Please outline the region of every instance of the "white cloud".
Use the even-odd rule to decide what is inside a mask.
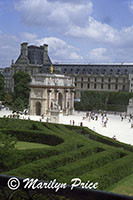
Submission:
[[[54,29],[56,28],[59,30],[62,25],[62,29],[66,29],[68,28],[70,24],[76,24],[81,25],[81,26],[85,24],[85,22],[92,11],[92,4],[90,1],[85,4],[86,3],[76,2],[78,3],[68,2],[55,1],[41,0],[18,0],[20,1],[16,1],[15,8],[18,11],[22,14],[22,18],[24,22],[25,23],[29,25],[39,25],[44,26],[48,28]]]
[[[48,38],[37,39],[35,40],[35,44],[38,45],[43,45],[44,43],[49,45],[49,54],[51,55],[51,59],[55,61],[63,61],[61,62],[70,61],[80,61],[84,58],[78,54],[79,52],[80,51],[76,48],[70,45],[69,45],[64,41],[58,38],[54,37],[46,37]]]
[[[51,0],[16,0],[15,9],[20,12],[24,23],[30,26],[34,26],[43,27],[47,32],[47,29],[53,32],[59,32],[70,37],[77,37],[87,39],[95,44],[99,43],[102,44],[106,44],[117,47],[123,46],[133,46],[133,26],[128,27],[124,27],[119,30],[106,23],[103,23],[95,19],[91,16],[93,9],[93,5],[90,0],[88,1],[83,1],[79,0],[77,1]],[[129,2],[129,8],[133,11],[133,0]],[[26,36],[30,40],[32,36]]]
[[[106,44],[111,46],[109,47],[133,47],[133,25],[129,27],[122,27],[120,30],[116,29],[109,25],[104,23],[102,23],[96,20],[92,17],[89,17],[89,19],[87,25],[83,27],[77,26],[76,25],[74,26],[72,25],[69,30],[64,34],[67,35],[75,37],[84,38],[93,41],[93,44],[98,44],[96,43],[102,44]]]
[[[130,62],[128,63],[133,63],[132,53],[133,51],[133,47],[131,48],[125,48],[127,49],[123,48],[96,48],[89,51],[88,54],[87,58],[88,62],[99,63],[126,63]]]
[[[30,33],[26,32],[24,32],[21,34],[22,40],[25,40],[29,42],[33,42],[37,37],[37,35],[35,34]]]
[[[89,52],[88,59],[89,61],[94,62],[111,62],[111,58],[112,59],[109,54],[106,48],[95,48],[97,49],[93,49]]]
[[[69,35],[77,37],[81,37],[88,38],[92,39],[97,42],[105,42],[112,43],[116,42],[119,38],[119,35],[117,30],[113,28],[109,25],[104,23],[103,25],[101,22],[97,21],[92,17],[89,17],[88,22],[85,27],[73,26],[66,32],[66,35]]]

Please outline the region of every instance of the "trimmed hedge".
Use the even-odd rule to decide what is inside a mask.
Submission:
[[[57,171],[61,171],[68,175],[68,176],[73,174],[78,176],[79,175],[83,174],[89,171],[91,171],[110,162],[120,158],[126,155],[125,152],[116,151],[112,150],[114,151],[105,151],[93,154],[92,155],[85,158],[77,161],[73,163],[68,164],[70,165],[63,166],[57,169]]]
[[[99,182],[100,189],[108,188],[111,184],[115,183],[126,176],[132,173],[133,160],[131,151],[133,150],[133,147],[113,140],[104,136],[102,136],[92,131],[87,128],[82,127],[47,123],[36,122],[28,120],[0,119],[0,128],[2,132],[16,136],[19,140],[37,142],[52,145],[59,144],[55,146],[52,146],[48,149],[36,149],[20,151],[16,150],[16,156],[14,162],[7,171],[2,174],[24,177],[35,178],[46,180],[51,180],[55,178],[59,181],[70,183],[71,178],[78,176],[82,181],[86,182],[90,180],[97,182]],[[7,122],[8,122],[8,126],[6,127]],[[56,142],[60,140],[60,143]],[[5,171],[6,169],[2,170]]]
[[[2,130],[2,132],[16,137],[19,141],[35,142],[38,143],[47,144],[53,146],[60,144],[65,141],[60,137],[55,136],[57,135],[48,134],[46,131],[45,133],[40,131],[36,131],[24,130],[15,130],[9,129],[6,129]]]
[[[81,127],[77,126],[65,125],[66,129],[67,127],[68,129],[73,131],[74,130],[76,132],[85,136],[89,139],[94,140],[92,141],[96,141],[109,145],[120,148],[124,148],[123,149],[128,151],[133,152],[133,146],[131,145],[126,144],[112,139],[112,138],[107,137],[99,134],[95,132],[87,127]]]
[[[102,167],[99,168],[93,171],[90,172],[92,173],[87,173],[81,176],[80,175],[81,180],[90,180],[94,182],[98,182],[99,184],[99,188],[97,189],[103,190],[109,187],[115,183],[119,181],[125,177],[133,173],[133,155],[131,152],[130,154],[107,164]]]
[[[68,155],[68,151],[58,154],[58,156],[54,155],[51,155],[51,156],[44,159],[40,159],[31,163],[24,166],[18,168],[14,170],[11,170],[11,172],[16,173],[16,171],[22,170],[23,171],[21,175],[21,176],[26,174],[27,176],[26,170],[27,167],[32,169],[31,172],[38,166],[37,168],[39,172],[39,174],[35,174],[33,175],[39,176],[40,172],[43,174],[44,173],[43,171],[45,171],[51,169],[51,170],[56,169],[61,166],[64,165],[74,162],[80,159],[82,159],[88,156],[93,154],[94,153],[103,151],[103,149],[93,145],[90,147],[85,146],[80,149],[75,150],[71,151],[70,150]],[[42,178],[42,175],[41,177],[38,178]],[[26,168],[24,167],[26,166]],[[42,172],[41,171],[42,169]],[[10,174],[10,171],[9,172]]]

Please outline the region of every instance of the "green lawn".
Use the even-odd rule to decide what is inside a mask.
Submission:
[[[16,149],[22,150],[29,149],[42,148],[46,148],[51,147],[51,146],[43,144],[28,142],[24,142],[18,141],[15,146]]]
[[[133,174],[131,174],[131,175],[123,179],[119,182],[113,186],[112,185],[112,189],[110,191],[114,193],[117,193],[126,195],[133,196]]]

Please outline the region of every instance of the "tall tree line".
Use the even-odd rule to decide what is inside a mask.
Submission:
[[[29,88],[29,84],[31,81],[30,75],[29,74],[25,72],[20,72],[15,73],[13,77],[14,81],[14,92],[12,93],[10,92],[6,93],[5,90],[4,78],[2,74],[0,74],[0,101],[3,101],[6,106],[10,106],[14,111],[23,111],[25,107],[26,108],[28,107],[29,99],[29,94],[30,90]]]

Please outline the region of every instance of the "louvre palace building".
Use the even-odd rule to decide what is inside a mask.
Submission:
[[[12,61],[11,66],[6,68],[1,68],[0,73],[4,74],[6,91],[12,91],[12,93],[14,89],[14,85],[13,76],[15,72],[22,71],[29,73],[31,76],[36,76],[36,74],[50,74],[50,68],[52,65],[54,69],[53,73],[65,75],[73,78],[75,85],[75,99],[80,99],[82,91],[116,91],[133,92],[133,63],[104,63],[74,64],[70,64],[52,63],[52,62],[48,54],[48,45],[44,44],[43,46],[39,46],[29,45],[26,42],[21,44],[21,48],[19,56],[15,62]]]

